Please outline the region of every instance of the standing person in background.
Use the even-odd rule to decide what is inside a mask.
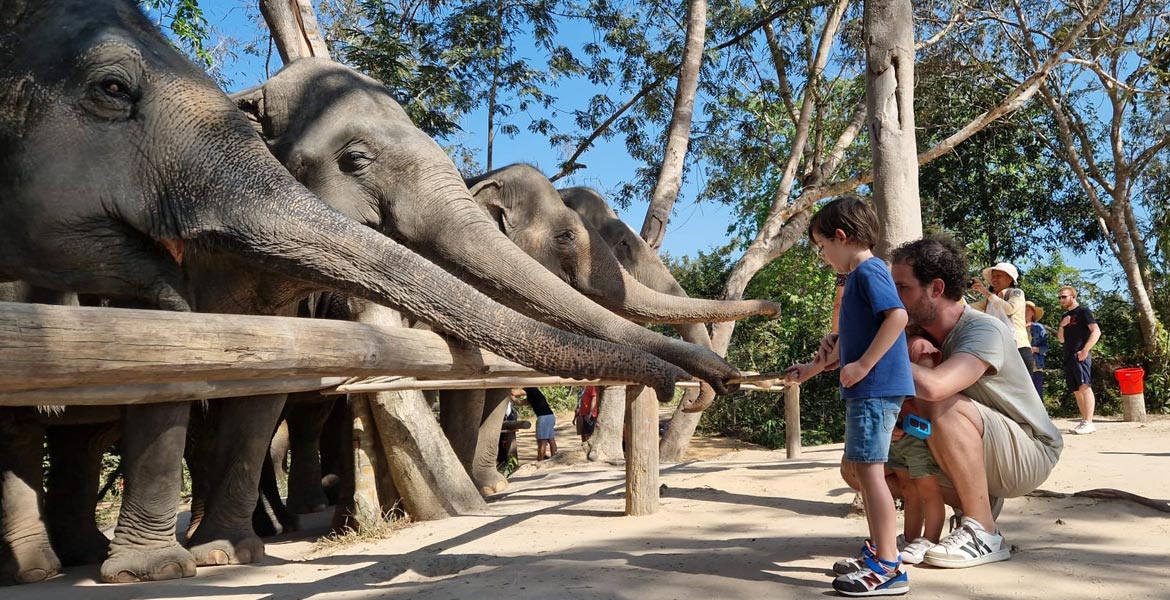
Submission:
[[[1049,349],[1048,335],[1044,326],[1040,323],[1045,313],[1044,309],[1031,301],[1026,301],[1025,319],[1031,342],[1031,350],[1036,368],[1032,372],[1032,379],[1038,394],[1042,399],[1045,379],[1044,369],[1046,365],[1046,355]]]
[[[1078,303],[1078,292],[1072,286],[1063,286],[1058,293],[1058,300],[1065,311],[1062,316],[1058,330],[1058,338],[1064,345],[1064,369],[1068,389],[1073,392],[1082,418],[1081,423],[1071,431],[1075,434],[1090,434],[1096,431],[1093,421],[1095,406],[1095,396],[1091,386],[1091,351],[1101,337],[1101,331],[1091,311]]]
[[[598,391],[597,386],[585,386],[579,396],[577,409],[573,421],[577,432],[583,442],[587,441],[592,435],[599,412]]]
[[[537,460],[541,461],[556,454],[557,448],[555,437],[555,416],[542,392],[538,388],[530,387],[521,389],[516,388],[511,391],[511,396],[519,402],[521,398],[531,407],[537,418],[536,422]]]
[[[984,280],[991,283],[991,289],[987,288],[981,280],[973,278],[970,288],[985,297],[971,305],[975,309],[1002,320],[1012,333],[1019,353],[1030,373],[1035,371],[1031,342],[1025,321],[1026,298],[1023,291],[1018,287],[1019,273],[1015,266],[1006,262],[1001,262],[992,267],[984,269],[982,273]]]

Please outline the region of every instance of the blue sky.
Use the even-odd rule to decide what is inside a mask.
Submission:
[[[663,249],[675,256],[689,255],[726,244],[729,240],[727,229],[734,212],[725,205],[710,202],[696,203],[698,174],[691,174],[692,181],[684,185],[667,228]],[[578,185],[592,187],[604,194],[633,178],[636,165],[619,139],[599,141],[578,160],[589,167],[557,182],[560,188]],[[225,36],[242,43],[255,43],[263,55],[267,49],[267,32],[260,23],[249,21],[259,16],[255,0],[201,0],[200,4],[213,31],[213,40]],[[550,175],[557,171],[557,165],[565,158],[552,149],[544,138],[528,133],[522,120],[515,119],[521,131],[516,137],[496,136],[493,161],[496,167],[519,162],[530,163]],[[265,57],[238,52],[220,67],[228,81],[227,91],[234,91],[258,84],[266,79]],[[1080,269],[1104,288],[1114,288],[1112,274],[1117,272],[1116,261],[1110,256],[1082,255],[1069,251],[1065,253],[1066,262]],[[485,161],[486,121],[483,110],[467,115],[461,124],[464,131],[461,143],[478,151],[476,158],[482,165]],[[640,229],[647,206],[647,202],[636,202],[626,209],[616,208],[623,220],[636,230]],[[596,89],[581,87],[577,90],[570,81],[554,93],[561,98],[571,98],[576,94],[593,95]],[[273,73],[282,65],[274,49],[268,64]],[[582,35],[567,30],[565,36]],[[1018,265],[1026,272],[1027,262]],[[565,129],[571,129],[571,124],[565,123]]]

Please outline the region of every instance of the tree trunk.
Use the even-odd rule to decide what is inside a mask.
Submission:
[[[693,117],[693,110],[706,36],[707,4],[705,0],[690,0],[684,56],[680,68],[674,106],[661,168],[640,234],[643,239],[655,250],[660,249],[665,233],[666,224],[680,189],[683,166],[688,147]]]
[[[404,510],[415,520],[432,520],[458,515],[485,512],[486,505],[443,433],[423,394],[418,391],[377,393],[369,403],[383,447],[396,492],[401,495]],[[370,304],[359,314],[358,321],[362,323],[373,322],[385,327],[402,327],[401,316],[392,309]]]
[[[922,232],[913,108],[914,62],[913,14],[910,0],[866,0],[864,11],[864,34],[867,63],[866,92],[874,181],[872,185],[873,199],[881,226],[880,239],[875,252],[884,258],[894,246],[922,237]]]
[[[311,0],[260,0],[261,12],[268,26],[283,63],[286,65],[299,58],[310,57],[330,58],[327,47],[320,33]]]
[[[660,441],[659,452],[659,460],[663,462],[681,462],[686,450],[702,417],[702,413],[688,413],[681,411],[686,402],[688,396],[714,392],[709,387],[705,386],[700,389],[687,389],[683,398],[674,411],[668,428]],[[692,324],[677,327],[684,340],[711,349],[713,344],[704,324]]]
[[[621,460],[625,457],[622,448],[622,442],[626,403],[626,387],[613,386],[604,388],[600,391],[599,400],[599,413],[592,436],[582,444],[582,450],[590,461]]]

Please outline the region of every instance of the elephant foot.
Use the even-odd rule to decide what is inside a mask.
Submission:
[[[250,531],[244,534],[200,535],[189,544],[189,549],[199,566],[209,566],[247,564],[258,562],[264,558],[265,554],[263,541]],[[209,541],[200,541],[205,539]]]
[[[486,497],[503,492],[508,488],[508,480],[494,468],[476,470],[472,475],[472,479],[482,495]]]
[[[26,584],[40,582],[59,573],[62,565],[50,545],[47,543],[17,548],[0,562],[0,585]]]
[[[127,583],[147,581],[157,581],[193,577],[196,573],[196,562],[188,551],[176,543],[159,548],[125,549],[112,548],[110,557],[101,565],[100,580],[104,583]]]
[[[107,558],[109,552],[110,540],[95,527],[86,527],[77,532],[59,532],[51,536],[54,549],[63,566],[74,566],[100,563]]]

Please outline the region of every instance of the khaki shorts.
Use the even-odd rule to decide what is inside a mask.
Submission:
[[[1031,492],[1040,486],[1049,476],[1059,457],[1053,450],[1031,437],[1014,421],[988,407],[977,402],[973,402],[982,416],[984,428],[983,440],[984,460],[990,496],[1001,498],[1019,497]]]
[[[908,471],[910,479],[916,479],[933,476],[937,477],[940,485],[952,487],[951,483],[938,465],[925,441],[909,435],[905,435],[891,443],[887,468],[902,471]]]

